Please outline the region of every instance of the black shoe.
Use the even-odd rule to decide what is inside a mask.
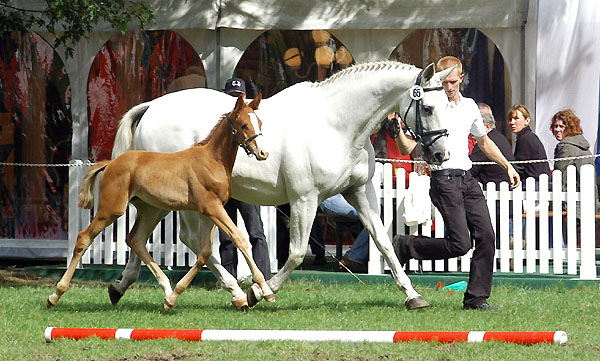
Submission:
[[[368,267],[366,264],[362,264],[348,259],[344,257],[343,257],[340,262],[352,272],[355,273],[368,273]]]
[[[393,239],[392,243],[394,251],[402,267],[409,261],[411,257],[405,252],[404,251],[404,240],[405,236],[397,234]]]
[[[463,309],[472,309],[486,311],[496,311],[500,310],[500,308],[495,306],[490,305],[486,302],[481,303],[476,305],[463,305]]]
[[[323,266],[327,264],[326,257],[323,255],[316,255],[313,261],[313,265],[318,266]]]

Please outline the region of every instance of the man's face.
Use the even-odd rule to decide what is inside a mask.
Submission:
[[[464,74],[459,74],[458,70],[456,69],[450,73],[446,79],[444,80],[442,84],[449,101],[458,101],[459,97],[460,86],[464,78]]]

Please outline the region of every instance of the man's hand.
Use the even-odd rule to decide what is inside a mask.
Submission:
[[[520,177],[518,173],[510,163],[507,170],[507,171],[510,183],[510,188],[513,189],[517,188],[520,184]]]

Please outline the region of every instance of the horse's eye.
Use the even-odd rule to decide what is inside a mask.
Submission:
[[[423,106],[424,113],[429,116],[431,116],[433,113],[433,107],[431,106]]]
[[[248,128],[248,126],[246,125],[242,125],[242,129],[245,130],[249,129]]]

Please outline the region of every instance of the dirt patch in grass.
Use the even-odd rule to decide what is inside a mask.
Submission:
[[[0,286],[8,287],[23,286],[31,286],[52,285],[56,283],[56,281],[44,278],[24,272],[24,271],[13,268],[7,267],[9,268],[0,268]]]

